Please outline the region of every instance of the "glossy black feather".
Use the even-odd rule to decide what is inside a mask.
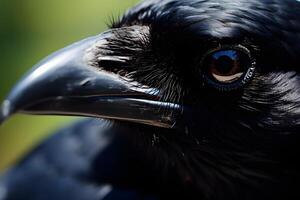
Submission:
[[[183,124],[184,130],[178,131],[121,123],[112,123],[105,128],[107,121],[87,122],[66,130],[40,147],[17,167],[11,170],[4,178],[4,190],[20,198],[26,194],[44,194],[50,192],[57,199],[78,198],[82,195],[89,199],[96,199],[97,190],[103,189],[103,184],[112,184],[116,195],[133,191],[128,199],[147,198],[139,195],[150,193],[163,199],[175,198],[212,200],[237,199],[251,200],[268,199],[299,199],[300,173],[299,169],[300,95],[300,58],[300,2],[292,0],[147,0],[129,10],[120,21],[112,25],[114,35],[104,49],[94,48],[91,63],[95,67],[114,72],[148,86],[160,89],[163,100],[179,103],[187,107],[177,122]],[[234,91],[221,91],[212,89],[203,82],[199,60],[204,53],[219,45],[244,45],[255,55],[257,68],[253,80],[244,87]],[[117,58],[112,62],[101,62],[97,59],[101,55]],[[121,59],[123,55],[129,60],[125,64]],[[114,141],[105,147],[105,141]],[[36,177],[44,183],[39,185]],[[53,171],[57,177],[53,179]],[[116,133],[115,139],[110,138]],[[99,148],[104,148],[104,153]]]
[[[128,127],[121,128],[112,122],[101,120],[86,120],[62,130],[39,146],[15,167],[9,170],[1,179],[0,189],[1,195],[1,199],[10,200],[29,199],[33,200],[74,199],[102,200],[121,199],[128,200],[134,199],[155,200],[156,198],[147,195],[145,191],[134,189],[138,187],[135,182],[149,175],[144,174],[141,158],[128,140],[121,136],[115,137],[120,132],[125,131],[121,134],[127,135]]]

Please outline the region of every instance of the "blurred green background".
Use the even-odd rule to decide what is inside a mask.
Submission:
[[[106,25],[112,17],[118,17],[127,9],[136,4],[139,0],[20,0],[0,0],[0,101],[2,102],[5,96],[20,77],[42,58],[59,49],[69,44],[89,36],[97,34],[106,29]],[[47,137],[57,129],[79,118],[63,117],[32,116],[16,115],[0,127],[0,172],[6,169],[22,157],[25,153],[29,151],[39,142]]]

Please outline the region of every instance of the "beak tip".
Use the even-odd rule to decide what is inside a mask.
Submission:
[[[0,108],[0,125],[4,123],[8,117],[12,114],[12,110],[11,103],[9,100],[5,100],[2,104]]]

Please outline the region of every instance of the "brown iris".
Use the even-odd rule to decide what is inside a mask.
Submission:
[[[224,49],[220,50],[214,51],[205,56],[204,63],[206,70],[207,75],[216,81],[224,84],[233,82],[240,79],[242,77],[249,67],[251,63],[249,56],[244,52],[239,50],[231,49]]]

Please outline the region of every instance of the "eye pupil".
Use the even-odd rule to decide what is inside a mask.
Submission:
[[[230,73],[234,65],[234,61],[228,56],[225,55],[220,57],[214,62],[213,61],[214,69],[218,72],[220,73],[218,74],[226,74]]]

